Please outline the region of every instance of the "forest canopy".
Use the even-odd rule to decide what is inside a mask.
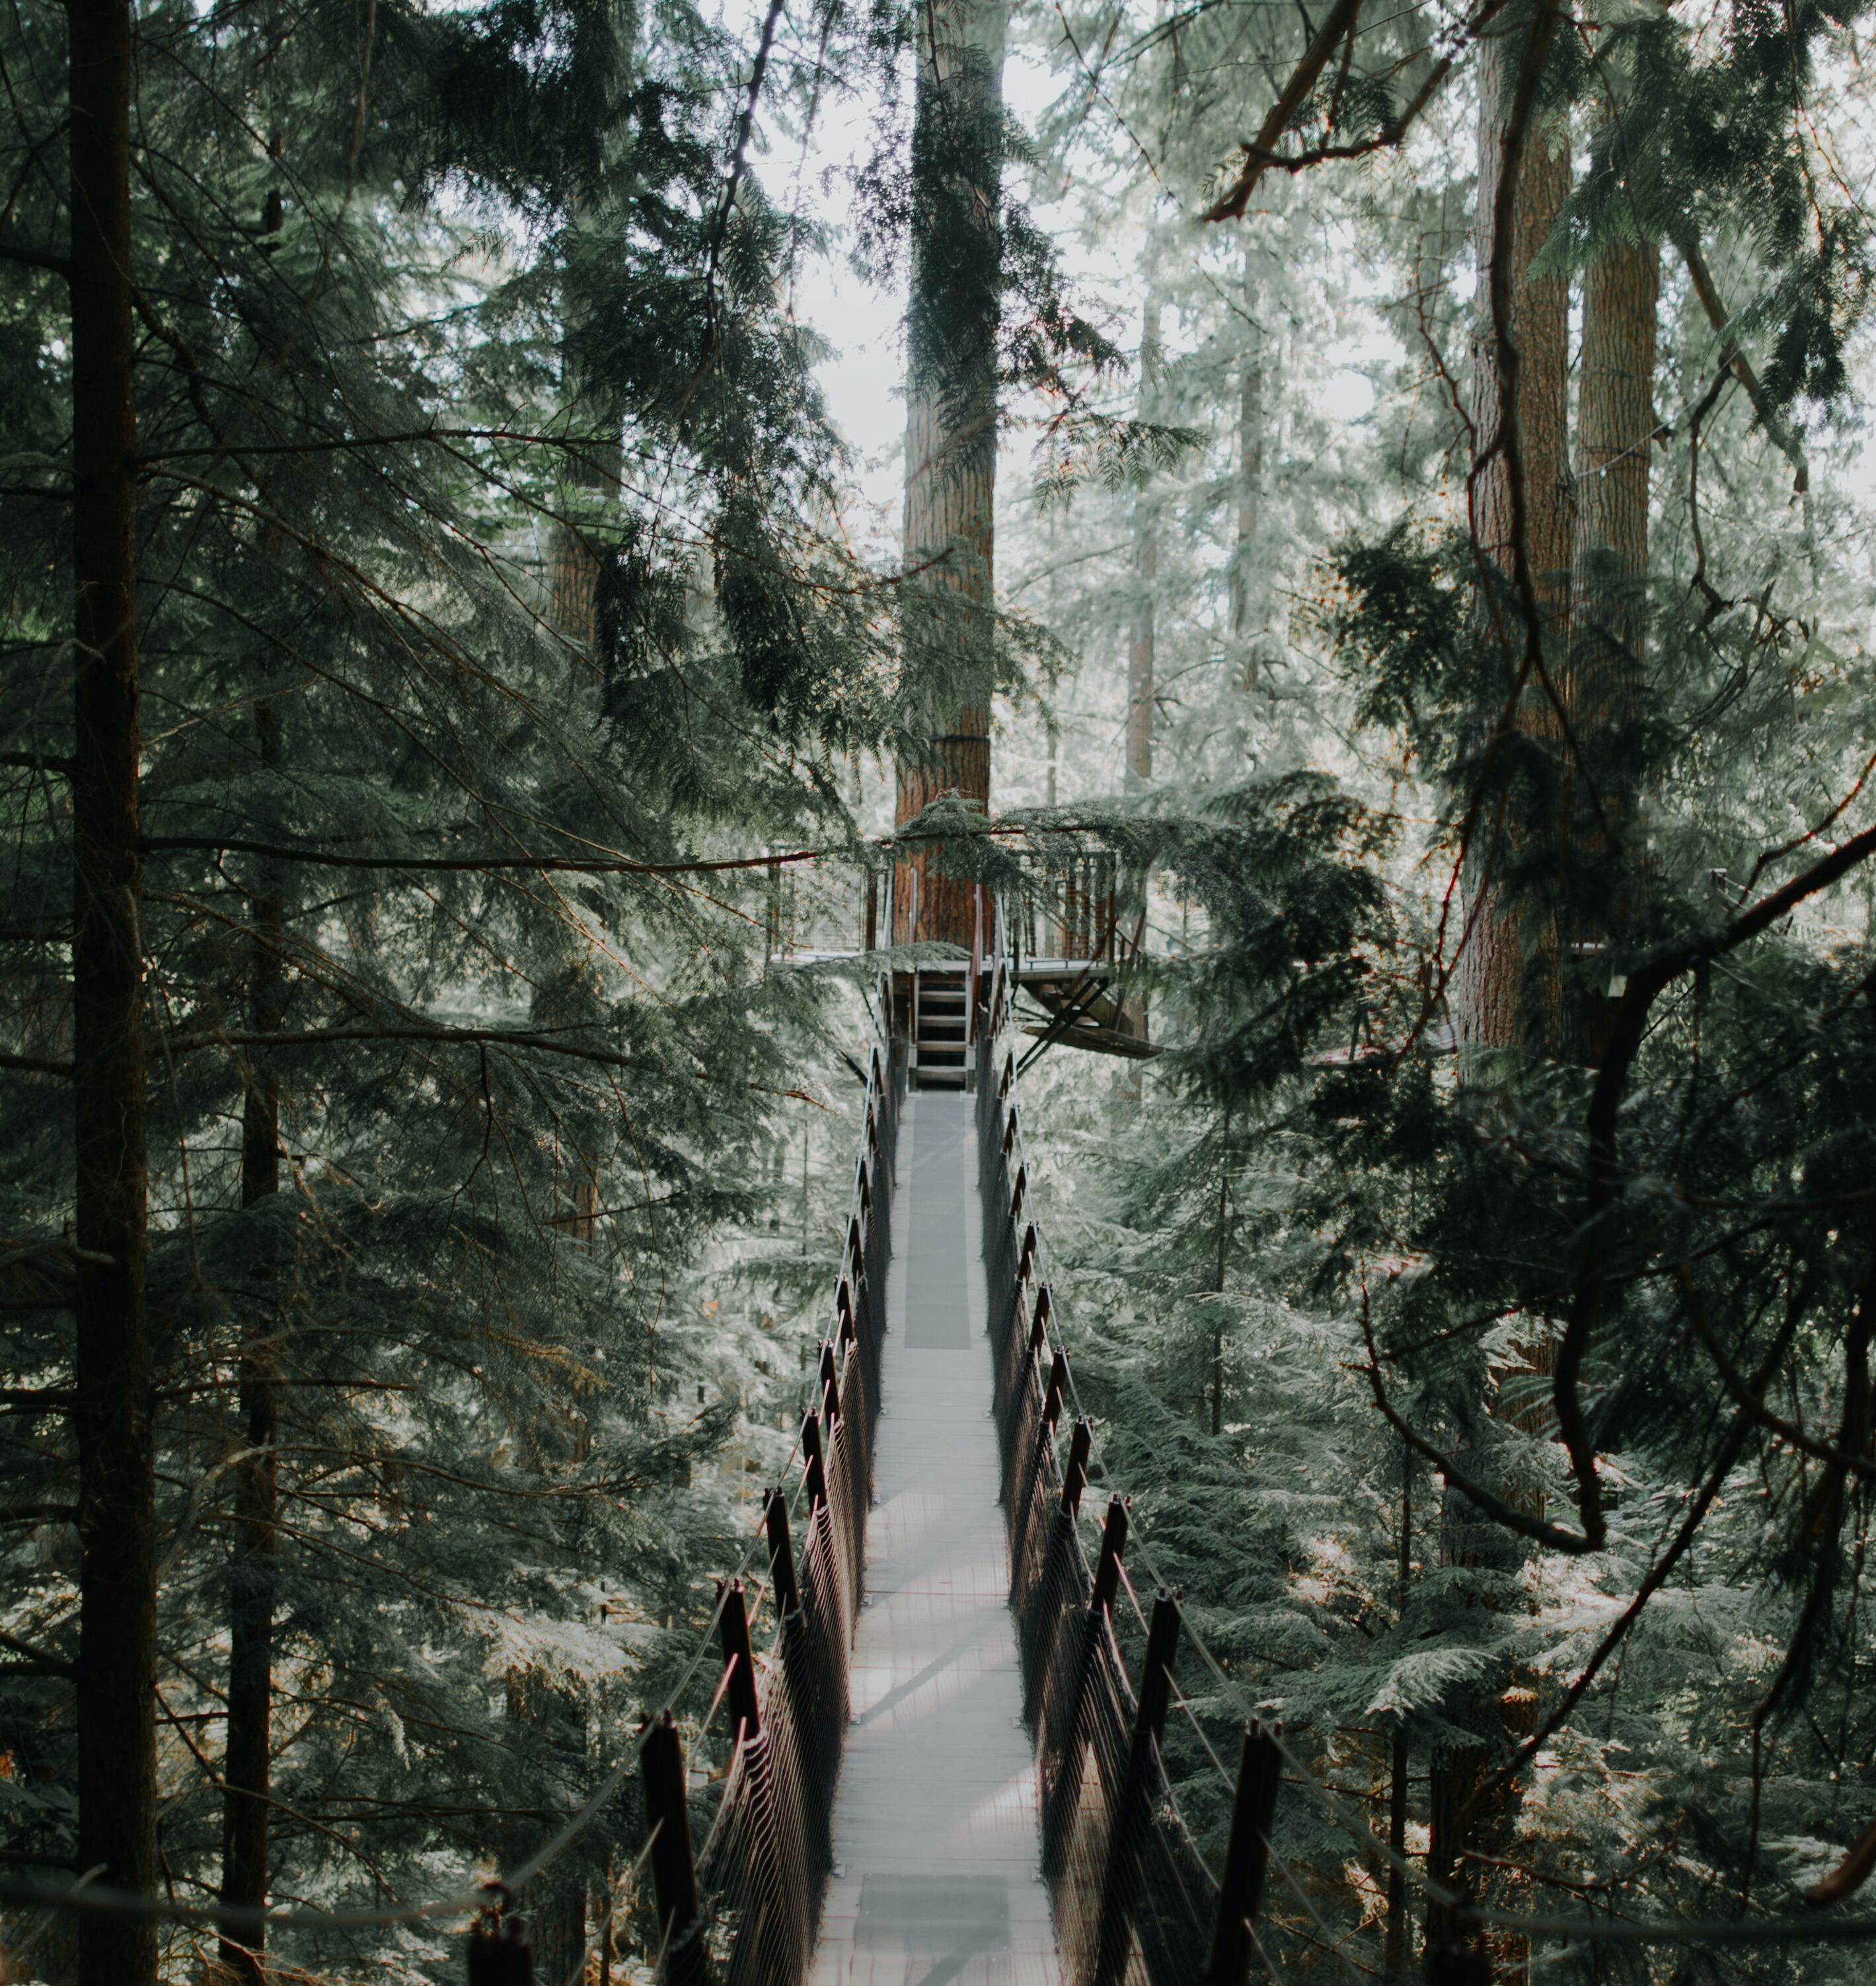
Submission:
[[[847,1228],[868,1059],[904,976],[1035,927],[1042,880],[1110,860],[1126,969],[1086,1053],[1049,1003],[1025,1011],[1024,1128],[1102,1467],[1221,1666],[1186,1682],[1199,1726],[1251,1704],[1372,1830],[1373,1854],[1291,1802],[1277,1834],[1312,1929],[1278,1970],[1406,1978],[1439,1939],[1421,1880],[1524,1917],[1750,1930],[1743,1943],[1493,1934],[1492,1978],[1854,1981],[1869,1945],[1774,1935],[1781,1916],[1875,1910],[1876,1629],[1861,1608],[1876,1458],[1876,480],[1870,473],[1876,108],[1861,4],[1268,0],[19,0],[0,19],[0,799],[8,826],[0,893],[0,1967],[81,1986],[457,1978],[461,1922],[422,1913],[588,1818],[524,1898],[551,1986],[656,1971],[636,1780],[588,1811],[650,1712],[674,1707],[705,1755],[711,1679],[688,1666],[810,1400]],[[1171,1735],[1166,1769],[1195,1841],[1220,1853],[1228,1815],[1197,1735]],[[74,1882],[149,1907],[47,1909]]]

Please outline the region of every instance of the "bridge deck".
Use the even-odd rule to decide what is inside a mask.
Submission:
[[[868,1523],[867,1602],[861,1616],[852,1681],[852,1710],[835,1815],[837,1873],[827,1900],[813,1977],[817,1986],[1059,1986],[1059,1972],[1039,1863],[1039,1821],[1034,1762],[1024,1726],[999,1483],[970,1098],[927,1090],[908,1096],[903,1122],[876,1464],[877,1505]]]

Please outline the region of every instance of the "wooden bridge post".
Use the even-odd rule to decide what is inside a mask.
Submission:
[[[1039,1285],[1032,1307],[1032,1320],[1029,1342],[1031,1351],[1039,1355],[1046,1344],[1049,1320],[1052,1306],[1049,1285],[1046,1283]]]
[[[1052,1443],[1067,1381],[1068,1364],[1066,1353],[1059,1348],[1053,1353],[1041,1415],[1040,1439],[1045,1444]]]
[[[778,1486],[768,1491],[766,1504],[766,1523],[778,1624],[800,1606],[790,1541],[787,1498]]]
[[[700,1910],[686,1808],[686,1797],[681,1742],[671,1712],[667,1709],[645,1732],[640,1758],[648,1823],[656,1830],[650,1849],[661,1942],[669,1952],[681,1944],[699,1918]]]
[[[1281,1777],[1281,1752],[1272,1734],[1253,1719],[1244,1732],[1226,1858],[1204,1986],[1246,1986],[1253,1949],[1253,1928],[1258,1918],[1270,1850],[1269,1837]]]
[[[1093,1587],[1090,1611],[1095,1616],[1112,1612],[1117,1595],[1121,1564],[1130,1520],[1126,1501],[1120,1494],[1110,1496]]]
[[[1150,1827],[1157,1789],[1154,1766],[1170,1702],[1172,1665],[1181,1624],[1178,1603],[1163,1589],[1155,1600],[1149,1624],[1147,1646],[1140,1676],[1135,1725],[1123,1779],[1113,1799],[1110,1816],[1108,1857],[1102,1888],[1101,1921],[1093,1977],[1093,1986],[1121,1986],[1128,1970],[1146,1838]]]
[[[811,1512],[815,1504],[827,1502],[827,1491],[819,1415],[811,1412],[804,1415],[801,1429],[801,1445],[806,1463],[805,1473]]]
[[[1086,1418],[1076,1421],[1071,1435],[1070,1452],[1065,1471],[1060,1499],[1060,1510],[1071,1516],[1077,1515],[1086,1479],[1087,1466],[1091,1452],[1091,1425]]]
[[[819,1374],[830,1429],[840,1415],[840,1377],[833,1340],[822,1341],[820,1355]]]
[[[733,1744],[750,1743],[760,1734],[759,1705],[743,1581],[736,1578],[722,1591],[719,1617],[720,1645],[729,1672],[728,1691]]]
[[[1181,1626],[1180,1610],[1174,1597],[1163,1589],[1156,1597],[1150,1621],[1148,1641],[1140,1688],[1135,1732],[1137,1744],[1150,1735],[1156,1746],[1162,1735],[1170,1704],[1172,1665]]]

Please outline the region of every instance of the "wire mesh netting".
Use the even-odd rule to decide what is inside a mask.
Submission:
[[[724,1682],[737,1734],[709,1834],[696,1860],[697,1911],[693,1920],[665,1942],[659,1971],[675,1986],[797,1986],[807,1974],[832,1857],[833,1809],[847,1712],[850,1656],[864,1584],[865,1525],[871,1500],[902,1068],[891,1046],[872,1057],[862,1144],[834,1302],[833,1333],[821,1348],[819,1405],[802,1426],[806,1516],[797,1555],[770,1505],[777,1628],[750,1692],[736,1688],[736,1653],[727,1648]]]
[[[1040,1779],[1043,1873],[1049,1887],[1065,1977],[1079,1986],[1189,1986],[1205,1976],[1218,1887],[1178,1819],[1160,1755],[1156,1715],[1143,1712],[1112,1628],[1112,1580],[1100,1590],[1083,1547],[1076,1514],[1082,1479],[1074,1449],[1066,1473],[1056,1451],[1065,1368],[1049,1348],[1049,1301],[1019,1149],[1010,1065],[988,1031],[978,1040],[977,1107],[996,1419],[1011,1564],[1011,1597],[1022,1659],[1026,1715],[1036,1742]]]

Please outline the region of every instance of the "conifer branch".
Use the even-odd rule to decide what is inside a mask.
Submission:
[[[1863,830],[1717,931],[1659,953],[1628,974],[1593,1089],[1587,1117],[1588,1167],[1578,1278],[1565,1328],[1559,1343],[1553,1386],[1559,1433],[1571,1459],[1584,1530],[1599,1543],[1606,1533],[1595,1453],[1580,1398],[1583,1365],[1602,1311],[1612,1223],[1620,1186],[1617,1128],[1627,1082],[1655,1001],[1667,987],[1686,974],[1725,956],[1773,926],[1802,903],[1876,855],[1876,826]]]

